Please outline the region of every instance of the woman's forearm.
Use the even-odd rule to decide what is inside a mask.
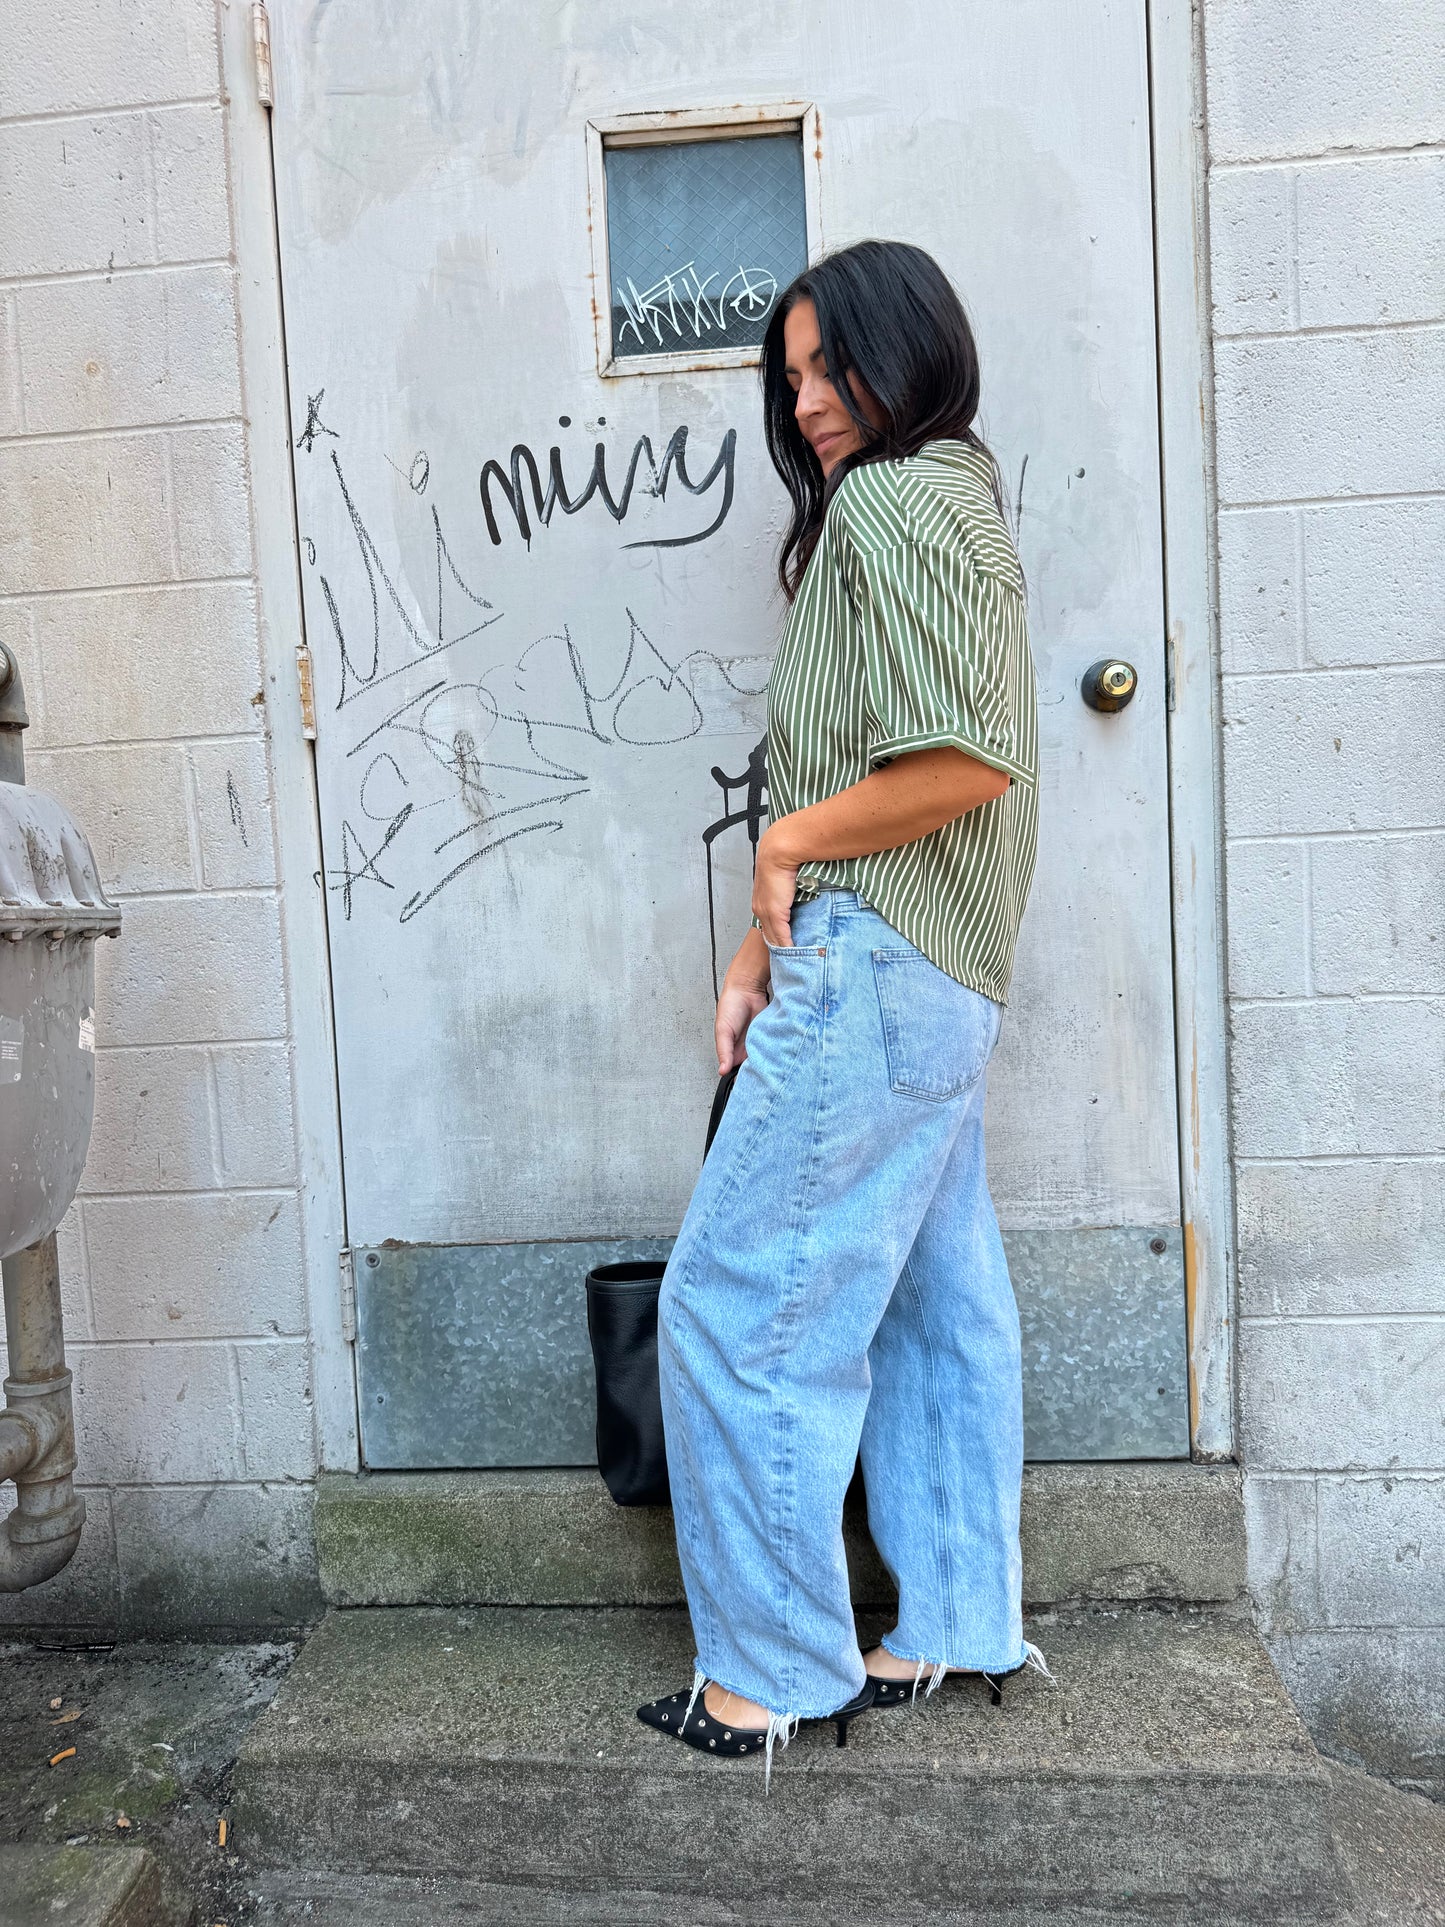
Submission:
[[[796,867],[807,861],[860,856],[910,843],[973,809],[1002,795],[1010,785],[1008,776],[957,749],[946,746],[907,753],[839,794],[780,819],[765,833],[776,857]]]
[[[790,913],[797,870],[806,862],[866,855],[908,844],[1006,792],[1009,776],[950,746],[907,753],[837,795],[778,819],[759,840],[752,905],[768,944],[790,944]]]

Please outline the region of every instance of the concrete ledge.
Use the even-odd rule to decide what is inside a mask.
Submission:
[[[323,1596],[334,1606],[433,1605],[673,1605],[683,1600],[670,1510],[616,1508],[593,1469],[324,1475],[318,1480],[315,1525]],[[1245,1547],[1240,1478],[1236,1467],[1152,1463],[1036,1464],[1025,1471],[1022,1526],[1026,1601],[1033,1606],[1078,1599],[1223,1603],[1244,1595]],[[850,1507],[847,1532],[855,1601],[859,1606],[888,1606],[893,1590],[868,1537],[861,1510]]]
[[[58,1922],[67,1927],[179,1927],[192,1917],[190,1908],[173,1896],[154,1857],[142,1847],[38,1846],[0,1846],[0,1922],[5,1927],[49,1927]]]
[[[465,1921],[469,1927],[517,1927],[521,1922],[550,1927],[677,1927],[677,1897],[636,1890],[546,1896],[484,1877],[471,1879],[248,1869],[247,1886],[259,1903],[255,1927],[432,1927]],[[1338,1927],[1382,1927],[1383,1922],[1425,1927],[1430,1898],[1438,1892],[1445,1863],[1445,1807],[1342,1766],[1328,1764],[1336,1844],[1342,1860],[1342,1886],[1355,1900]],[[1021,1909],[982,1901],[968,1909],[969,1927],[1119,1927],[1139,1916],[1118,1896],[1107,1903],[1051,1902],[1045,1912],[1027,1901]],[[1172,1904],[1151,1897],[1141,1912],[1149,1927],[1237,1927],[1240,1912],[1230,1905],[1221,1911],[1198,1893]],[[750,1899],[734,1904],[701,1895],[689,1902],[687,1919],[707,1927],[757,1927],[758,1911]],[[839,1909],[788,1896],[787,1927],[839,1927]],[[869,1912],[869,1927],[921,1927],[916,1910]],[[931,1917],[961,1927],[963,1917],[952,1908]]]
[[[951,1680],[927,1705],[867,1715],[840,1750],[829,1733],[807,1728],[773,1761],[771,1797],[765,1798],[762,1758],[717,1763],[647,1730],[632,1715],[636,1704],[689,1679],[693,1646],[686,1614],[668,1610],[416,1610],[336,1612],[312,1636],[272,1705],[244,1739],[233,1782],[238,1833],[260,1864],[433,1877],[469,1873],[565,1897],[646,1886],[694,1919],[700,1901],[754,1904],[752,1918],[831,1902],[833,1919],[972,1917],[977,1904],[1116,1903],[1120,1920],[1167,1901],[1212,1902],[1232,1920],[1321,1924],[1335,1896],[1327,1776],[1249,1625],[1221,1614],[1114,1608],[1053,1615],[1030,1630],[1045,1648],[1054,1680],[1030,1671],[1009,1682],[1000,1710],[974,1680]]]
[[[1246,1547],[1241,1474],[1237,1467],[1188,1463],[1043,1464],[1026,1467],[1023,1486],[1022,1535],[1026,1601],[1034,1605],[1084,1599],[1223,1604],[1246,1596]]]

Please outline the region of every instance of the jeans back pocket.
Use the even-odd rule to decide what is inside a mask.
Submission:
[[[984,1072],[996,1040],[1001,1019],[1000,1006],[956,981],[915,950],[873,950],[873,960],[891,1088],[897,1094],[943,1102],[972,1089]]]

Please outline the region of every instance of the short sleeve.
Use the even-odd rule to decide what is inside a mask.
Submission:
[[[1034,771],[1022,757],[1009,695],[1007,618],[1018,589],[993,574],[976,570],[965,548],[939,542],[904,539],[880,546],[845,538],[839,545],[861,637],[866,667],[870,763],[876,768],[901,754],[932,747],[953,746],[1025,784],[1033,784]]]

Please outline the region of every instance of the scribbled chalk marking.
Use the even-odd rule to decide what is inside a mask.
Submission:
[[[306,423],[297,445],[303,452],[310,453],[318,436],[326,436],[339,440],[338,432],[325,425],[321,420],[319,411],[325,392],[323,387],[317,394],[308,397]]]
[[[534,638],[512,661],[491,665],[474,682],[439,673],[366,729],[343,753],[348,760],[364,755],[354,814],[340,823],[340,863],[320,876],[350,922],[365,883],[396,893],[394,863],[415,864],[417,847],[407,828],[421,812],[460,808],[466,821],[428,843],[431,858],[478,834],[487,840],[406,899],[398,919],[407,923],[481,861],[535,832],[566,827],[560,809],[590,793],[593,778],[574,754],[559,755],[557,735],[641,750],[691,740],[706,724],[690,672],[708,665],[739,695],[760,693],[734,677],[731,662],[707,650],[691,650],[675,661],[664,655],[628,607],[626,648],[621,665],[602,687],[570,626]],[[502,614],[466,580],[452,555],[435,505],[430,503],[436,603],[431,635],[424,626],[432,612],[409,612],[363,519],[337,450],[330,464],[362,564],[370,615],[370,649],[350,642],[330,574],[316,573],[337,652],[340,709],[502,620]],[[687,468],[687,428],[675,430],[658,464],[647,436],[637,439],[619,495],[612,494],[600,443],[586,487],[575,498],[568,493],[558,448],[551,451],[547,490],[525,445],[513,450],[511,480],[492,462],[482,474],[482,495],[493,542],[501,541],[487,486],[491,478],[506,496],[525,540],[532,536],[524,480],[543,525],[559,503],[570,516],[597,494],[614,521],[624,521],[636,489],[663,499],[672,476],[690,494],[703,495],[724,477],[720,511],[708,531],[626,547],[675,546],[702,539],[724,520],[733,498],[736,431],[728,430],[706,475],[694,483]],[[714,773],[724,790],[725,814],[707,836],[711,906],[711,839],[738,821],[748,821],[755,843],[760,779]],[[566,673],[542,709],[525,697],[528,657],[545,645],[559,646]],[[414,790],[420,756],[446,774],[447,793],[429,797]],[[394,614],[410,652],[399,663],[383,653],[382,620]],[[542,794],[511,804],[495,786],[520,776],[540,785]],[[419,452],[405,478],[418,496],[428,487],[430,462]],[[521,735],[512,753],[489,754],[490,739],[507,725]],[[483,614],[452,632],[448,600]],[[320,392],[309,415],[310,447],[318,434],[335,435],[319,417]],[[731,788],[751,782],[743,812],[727,812]],[[244,839],[239,796],[228,778],[228,805]],[[398,808],[388,807],[387,782],[408,793]],[[496,825],[515,816],[535,817],[498,836]],[[381,827],[380,842],[358,832],[357,823]],[[476,705],[473,719],[458,721],[457,703]]]
[[[444,634],[444,594],[447,575],[476,607],[491,611],[491,603],[467,585],[451,556],[434,505],[432,511],[437,583],[436,638],[434,642],[420,630],[396,589],[356,505],[336,451],[331,451],[332,466],[363,563],[371,608],[371,651],[369,665],[359,666],[351,655],[330,581],[324,573],[318,576],[339,654],[341,677],[336,707],[340,709],[359,694],[409,670],[416,660],[437,656],[500,620],[496,613],[452,636]],[[387,671],[381,669],[381,594],[383,590],[415,654]]]
[[[540,807],[555,807],[576,797],[590,793],[590,786],[584,785],[545,798],[497,811],[487,819],[488,824]],[[470,822],[446,837],[434,847],[433,854],[438,854],[465,836],[475,833],[479,825]]]
[[[339,872],[329,872],[340,879],[330,887],[341,891],[344,917],[349,922],[352,916],[354,886],[361,882],[372,882],[387,890],[393,890],[395,886],[377,867],[381,857],[391,845],[413,813],[413,805],[408,803],[391,821],[381,842],[374,851],[368,852],[348,820],[343,820],[341,828],[341,866]],[[353,856],[360,858],[359,867],[353,862]]]
[[[419,811],[459,802],[468,820],[430,844],[430,855],[439,855],[465,838],[483,833],[489,840],[409,900],[400,921],[409,921],[484,857],[540,823],[525,824],[498,838],[493,826],[510,817],[545,811],[547,823],[563,829],[562,807],[591,792],[592,778],[581,758],[557,753],[557,737],[644,750],[689,741],[703,730],[706,717],[686,673],[700,665],[712,666],[738,693],[757,693],[734,680],[728,663],[709,651],[693,650],[677,662],[664,655],[628,608],[628,636],[622,663],[603,686],[569,626],[534,639],[511,661],[495,665],[474,682],[438,677],[372,726],[344,753],[351,758],[370,752],[358,792],[361,817],[387,826],[383,842],[373,853],[362,845],[350,820],[343,825],[342,863],[330,881],[349,920],[362,882],[395,887],[379,860]],[[546,644],[558,645],[569,676],[559,699],[569,694],[578,706],[575,717],[502,697],[494,684],[513,691],[530,656]],[[724,791],[725,815],[705,833],[709,865],[709,900],[712,907],[711,842],[718,833],[744,821],[756,844],[765,780],[760,745],[739,778],[712,771]],[[386,774],[411,791],[418,753],[435,763],[455,787],[449,796],[426,802],[411,798],[395,813],[368,790]],[[513,775],[541,784],[542,793],[524,802],[496,806],[495,785]],[[677,715],[646,727],[640,708],[649,691],[682,699]],[[520,731],[524,757],[489,753],[488,742],[504,724]],[[477,720],[472,728],[457,725],[456,703],[474,698]],[[742,811],[727,809],[737,788],[746,790]]]
[[[484,845],[467,856],[424,894],[419,893],[408,900],[401,910],[399,922],[407,922],[474,864],[504,845],[534,832],[554,832],[564,827],[560,818],[522,826]]]
[[[248,847],[248,839],[240,796],[235,783],[233,773],[228,769],[226,779],[226,789],[228,808],[231,823],[238,831],[243,847]]]

